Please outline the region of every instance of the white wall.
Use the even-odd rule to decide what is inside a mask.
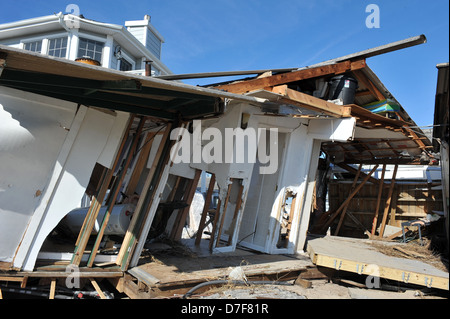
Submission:
[[[37,207],[23,240],[14,263],[15,268],[23,265],[23,269],[29,271],[33,269],[38,254],[41,247],[48,235],[66,214],[75,208],[79,207],[81,198],[84,194],[94,167],[97,162],[111,165],[120,143],[128,118],[128,113],[119,113],[115,115],[94,109],[81,106],[71,128],[71,134],[67,138],[53,170],[48,189],[44,194],[45,201]]]
[[[39,204],[62,146],[68,134],[66,128],[70,128],[76,111],[76,104],[70,103],[4,87],[0,87],[0,122],[4,124],[8,122],[15,126],[15,130],[4,131],[0,128],[0,133],[4,138],[10,131],[15,136],[19,133],[23,138],[14,141],[2,139],[0,143],[0,213],[1,218],[0,227],[0,261],[11,262],[28,224],[35,209]]]
[[[129,117],[128,113],[108,113],[67,102],[21,91],[0,87],[0,118],[2,123],[9,123],[6,130],[2,124],[0,146],[0,262],[13,263],[15,269],[33,270],[39,250],[47,236],[65,215],[73,209],[78,207],[90,179],[96,161],[108,167],[116,153]]]

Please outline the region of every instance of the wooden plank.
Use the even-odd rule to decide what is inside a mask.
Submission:
[[[12,275],[8,278],[16,278],[17,276],[21,276],[25,275],[30,278],[66,278],[69,276],[73,275],[73,272],[59,271],[34,271],[32,272],[20,272],[17,274]],[[115,270],[116,271],[105,271],[95,270],[93,271],[81,271],[76,274],[81,278],[90,278],[88,277],[97,278],[115,278],[123,276],[123,272]],[[22,281],[22,276],[21,279],[16,281]]]
[[[226,197],[223,208],[222,213],[219,212],[221,212],[219,208],[216,212],[217,215],[220,215],[220,227],[219,227],[217,236],[214,239],[216,244],[214,245],[217,247],[219,247],[220,239],[224,222],[228,204],[232,186],[233,183],[230,183],[228,186]]]
[[[392,202],[391,203],[391,209],[389,221],[389,225],[391,225],[395,226],[396,224],[397,203],[398,201],[398,191],[396,187],[394,189]]]
[[[244,81],[225,85],[217,86],[216,89],[223,90],[228,92],[240,94],[259,89],[302,80],[328,75],[338,74],[361,69],[366,67],[365,59],[352,62],[350,61],[344,61],[339,63],[327,65],[291,72],[279,74],[267,77]]]
[[[185,199],[187,206],[181,210],[178,214],[177,218],[175,220],[174,226],[171,233],[170,238],[174,240],[178,240],[181,238],[183,229],[185,225],[185,222],[190,210],[191,204],[197,188],[199,179],[202,171],[197,169],[194,177],[190,184],[190,186],[186,195]]]
[[[309,267],[315,267],[307,256],[301,256],[295,257],[291,256],[275,255],[241,254],[236,256],[230,255],[215,255],[204,257],[187,258],[182,256],[161,256],[158,263],[150,262],[137,267],[155,277],[160,281],[152,286],[161,289],[175,286],[191,284],[197,284],[202,282],[220,279],[226,279],[234,267],[241,267],[247,278],[251,277],[256,278],[264,276],[278,276],[278,280],[286,280],[287,273],[299,274],[295,272],[305,271]]]
[[[379,211],[381,200],[383,190],[384,178],[386,170],[387,165],[385,164],[383,164],[382,174],[380,179],[380,183],[379,185],[377,201],[375,211],[373,220],[372,224],[372,228],[371,233],[374,237],[376,228]]]
[[[136,236],[135,230],[137,222],[141,219],[140,215],[144,215],[145,213],[143,207],[156,170],[158,162],[161,160],[162,153],[164,149],[164,146],[169,136],[171,129],[171,124],[168,125],[164,132],[163,138],[162,138],[153,162],[144,184],[143,191],[140,197],[136,206],[135,212],[128,229],[126,233],[120,250],[117,256],[116,264],[121,265],[127,261],[124,258],[130,248],[131,243]]]
[[[233,230],[232,230],[230,235],[229,236],[227,244],[230,245],[231,245],[234,233],[235,233],[234,229],[236,226],[237,219],[238,213],[241,209],[242,202],[242,198],[244,186],[242,184],[242,179],[241,181],[238,192],[237,199],[235,209],[233,216],[232,222],[233,226]]]
[[[157,134],[156,132],[148,132],[139,152],[138,158],[134,166],[132,175],[128,183],[125,193],[129,198],[133,196],[138,183],[146,164],[147,164],[148,158],[153,142],[153,140]]]
[[[285,96],[278,101],[281,103],[292,104],[314,111],[328,115],[336,117],[351,117],[351,107],[338,105],[295,90],[287,88],[287,85],[280,85],[282,86],[277,86],[272,89],[272,92]]]
[[[371,92],[373,96],[379,100],[383,100],[386,99],[385,97],[367,77],[362,71],[358,70],[354,70],[353,73],[356,78],[357,78],[358,82],[360,82]]]
[[[380,228],[380,230],[379,237],[383,237],[385,225],[386,225],[387,216],[391,205],[392,197],[395,185],[395,180],[398,169],[398,165],[395,165],[394,170],[392,177],[388,195],[387,200],[385,206],[382,222]]]
[[[115,182],[114,187],[110,191],[107,207],[106,211],[101,224],[93,247],[87,263],[87,267],[92,267],[104,234],[104,232],[109,221],[110,216],[115,204],[117,197],[126,174],[130,165],[131,161],[134,157],[134,153],[138,145],[138,142],[147,118],[143,117],[140,122],[127,155],[126,160],[120,174]],[[116,160],[114,167],[118,162],[120,154],[118,151],[115,162]],[[125,145],[125,140],[124,136],[122,140],[122,145]]]
[[[54,299],[55,295],[56,287],[56,279],[52,279],[51,282],[50,290],[49,299]]]
[[[334,235],[337,236],[341,227],[342,224],[345,217],[346,212],[348,208],[350,201],[344,206],[344,207],[342,211],[340,219]],[[358,170],[355,176],[354,180],[350,189],[349,195],[354,191],[355,187],[360,175],[362,167],[362,164],[360,164],[358,168]]]
[[[307,250],[311,259],[315,265],[329,268],[341,271],[346,271],[356,273],[361,275],[378,277],[434,288],[449,290],[449,274],[426,263],[421,261],[388,256],[374,249],[366,240],[350,238],[336,237],[325,237],[310,240],[308,244]]]
[[[107,299],[103,292],[100,288],[97,282],[92,278],[90,278],[90,281],[93,286],[99,295],[101,299]]]
[[[434,276],[412,271],[407,271],[393,267],[381,266],[374,266],[377,264],[372,264],[356,261],[322,255],[315,256],[316,264],[325,267],[334,268],[338,267],[339,270],[357,273],[366,276],[372,276],[376,274],[374,277],[379,277],[423,286],[430,288],[434,288],[448,290],[449,281],[448,278],[438,276]],[[357,270],[363,268],[362,272]]]
[[[214,190],[215,182],[216,181],[215,174],[212,174],[211,176],[209,185],[205,200],[205,202],[201,217],[199,224],[199,226],[196,237],[195,244],[197,246],[201,245],[200,244],[204,229],[206,221],[206,219],[212,199],[212,195]]]
[[[312,286],[312,282],[308,280],[301,278],[301,273],[297,278],[294,283],[296,285],[298,285],[304,288],[311,288]]]
[[[214,215],[213,226],[212,231],[210,236],[209,249],[211,251],[212,251],[214,246],[215,240],[215,234],[217,229],[217,225],[219,218],[219,213],[221,205],[221,200],[219,196],[217,207]]]
[[[94,196],[91,206],[87,214],[83,225],[85,225],[81,229],[79,234],[74,252],[71,263],[75,265],[79,265],[80,264],[89,239],[96,221],[102,203],[105,197],[114,173],[115,169],[118,164],[120,153],[124,146],[126,139],[124,135],[119,151],[117,153],[116,158],[113,165],[111,169],[109,169],[103,181],[100,189],[96,196]],[[128,133],[132,125],[134,119],[134,115],[132,115],[129,120],[127,128],[125,132]]]
[[[364,185],[369,179],[376,170],[377,169],[379,165],[375,165],[371,171],[364,179],[355,189],[347,198],[341,205],[335,213],[331,216],[327,222],[323,227],[323,230],[328,228],[334,220],[345,206],[358,192]]]
[[[343,163],[337,163],[336,165],[354,174],[358,173],[357,172],[357,169],[354,168],[347,164]],[[374,184],[378,185],[380,184],[380,180],[371,176],[370,178],[369,176],[369,181]],[[360,173],[362,177],[366,177],[367,175],[366,173],[362,172]],[[383,187],[387,187],[390,185],[383,183]]]

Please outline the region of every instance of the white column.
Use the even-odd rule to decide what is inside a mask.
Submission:
[[[48,38],[44,38],[42,41],[41,52],[43,54],[48,54],[49,46],[49,40]]]
[[[106,68],[110,68],[111,66],[111,60],[114,53],[113,42],[113,36],[109,35],[107,35],[107,38],[104,49],[103,48],[102,62],[102,66]]]
[[[74,60],[77,58],[78,52],[79,38],[78,33],[78,29],[72,29],[69,34],[68,45],[68,59],[70,60]]]

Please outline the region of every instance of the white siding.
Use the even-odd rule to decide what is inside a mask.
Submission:
[[[147,34],[147,38],[146,45],[147,49],[151,52],[159,59],[161,59],[161,48],[162,44],[160,39],[156,37],[157,36],[150,31],[152,30],[148,30]]]

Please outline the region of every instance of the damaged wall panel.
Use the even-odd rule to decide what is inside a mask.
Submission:
[[[36,207],[41,201],[54,165],[66,138],[77,108],[76,104],[70,103],[12,89],[0,87],[0,115],[2,126],[6,121],[11,122],[18,129],[26,133],[26,139],[14,144],[8,144],[2,139],[0,151],[0,213],[2,220],[0,224],[0,262],[12,262],[16,251]]]
[[[217,119],[202,121],[202,133],[212,128],[217,129],[222,139],[229,129],[235,130],[244,127],[243,133],[248,134],[242,144],[238,144],[238,136],[231,140],[233,149],[227,149],[228,145],[222,145],[223,162],[217,163],[207,158],[201,163],[191,163],[190,167],[209,172],[215,175],[219,191],[219,205],[215,215],[213,234],[210,240],[210,248],[215,252],[233,251],[237,244],[268,253],[294,253],[297,249],[302,250],[304,243],[313,195],[314,181],[320,150],[320,143],[331,139],[346,141],[353,138],[355,122],[354,118],[336,119],[330,121],[272,116],[260,114],[259,108],[241,103],[229,103],[225,114]],[[270,159],[252,158],[250,147],[254,148],[256,154],[260,147]],[[282,210],[287,205],[292,205],[287,228],[283,226],[285,222]],[[258,132],[253,146],[249,129]],[[202,147],[208,146],[209,139],[198,141]],[[282,242],[281,237],[285,237],[286,230],[289,234],[287,241]],[[180,171],[179,164],[174,164],[174,171]],[[236,161],[238,152],[241,152],[241,161]],[[286,197],[288,193],[292,194],[288,204]],[[274,129],[276,133],[272,135],[270,129]]]
[[[109,153],[108,157],[117,150],[117,146],[121,139],[122,132],[127,122],[128,115],[116,115],[81,106],[78,111],[66,139],[60,149],[59,155],[43,193],[42,200],[35,210],[14,261],[14,267],[29,270],[33,269],[37,256],[42,245],[47,236],[65,215],[75,208],[79,207],[81,199],[88,185],[95,163],[104,155]],[[47,142],[52,142],[51,138]]]

